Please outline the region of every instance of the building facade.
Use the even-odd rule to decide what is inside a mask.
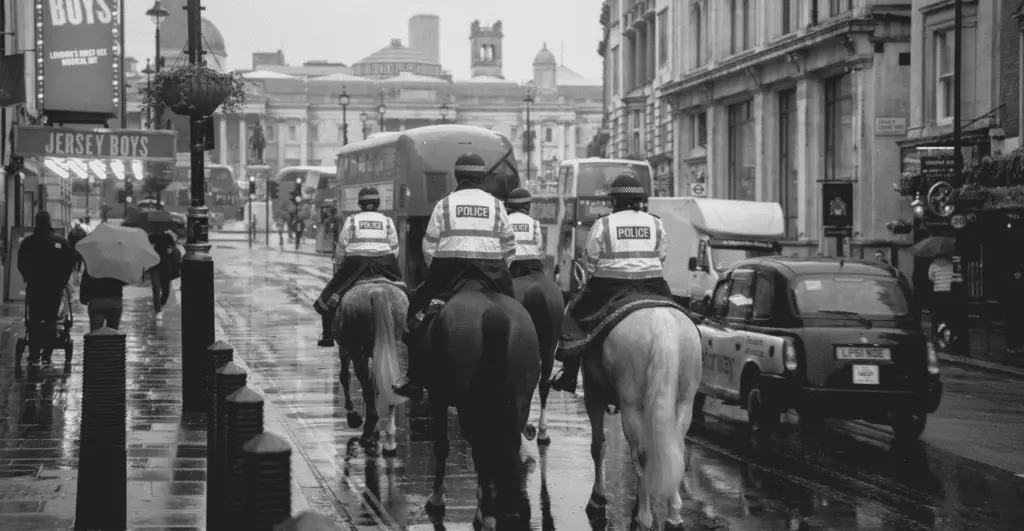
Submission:
[[[906,207],[893,200],[893,183],[897,181],[900,149],[896,142],[906,134],[912,59],[910,1],[840,0],[778,0],[770,3],[751,0],[683,0],[675,3],[676,56],[672,58],[677,79],[661,87],[661,97],[673,110],[675,169],[682,195],[780,202],[785,214],[785,247],[790,254],[862,254],[872,247],[889,248],[903,243],[884,227]],[[845,214],[852,211],[852,224],[842,240],[825,236],[823,194],[827,182],[852,184],[852,206],[831,198],[826,202]]]
[[[602,19],[607,36],[601,47],[605,61],[605,111],[608,117],[609,140],[603,155],[614,158],[633,158],[649,160],[654,170],[654,196],[680,195],[673,162],[675,149],[673,122],[668,100],[661,97],[664,87],[673,80],[676,65],[670,58],[684,32],[672,31],[676,2],[668,0],[608,0],[605,5],[608,13]]]

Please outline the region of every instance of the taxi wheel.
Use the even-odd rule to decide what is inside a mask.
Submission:
[[[756,374],[751,379],[746,401],[749,424],[753,435],[769,435],[777,429],[780,423],[781,411],[765,400],[762,391],[759,387],[758,382],[759,378]]]
[[[905,440],[917,440],[923,432],[926,426],[927,415],[923,413],[901,413],[894,416],[891,422],[891,426],[897,439]]]

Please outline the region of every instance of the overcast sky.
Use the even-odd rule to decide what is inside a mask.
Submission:
[[[586,77],[601,79],[601,62],[596,50],[601,34],[599,19],[601,0],[226,0],[204,0],[204,16],[218,27],[226,41],[228,69],[250,69],[252,52],[283,50],[288,64],[298,65],[307,60],[321,59],[351,64],[389,44],[391,38],[400,38],[408,46],[408,18],[417,13],[437,14],[440,18],[441,63],[458,78],[469,77],[469,27],[475,18],[485,25],[501,19],[505,36],[503,66],[505,77],[518,81],[532,79],[532,60],[545,41],[557,58],[564,57],[564,64]],[[128,55],[136,57],[142,66],[153,51],[153,25],[144,12],[152,6],[152,0],[126,1],[126,46]],[[184,18],[184,12],[170,15]]]

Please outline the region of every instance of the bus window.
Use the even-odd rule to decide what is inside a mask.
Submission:
[[[611,184],[616,177],[624,173],[631,173],[641,181],[646,188],[650,189],[651,177],[649,169],[643,164],[627,164],[615,162],[580,162],[579,167],[578,186],[576,195],[580,197],[595,196],[607,196],[610,190]]]

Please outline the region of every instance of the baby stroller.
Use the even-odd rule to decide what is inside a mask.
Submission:
[[[65,353],[65,363],[70,363],[73,355],[73,342],[71,332],[73,324],[72,291],[70,284],[65,286],[58,312],[58,330],[57,335],[53,340],[53,346],[55,350],[63,348]],[[26,334],[24,338],[17,338],[15,353],[15,362],[19,365],[25,351],[33,340],[30,336],[29,318],[31,310],[26,300],[25,313]],[[50,363],[51,359],[42,359],[43,362]]]

